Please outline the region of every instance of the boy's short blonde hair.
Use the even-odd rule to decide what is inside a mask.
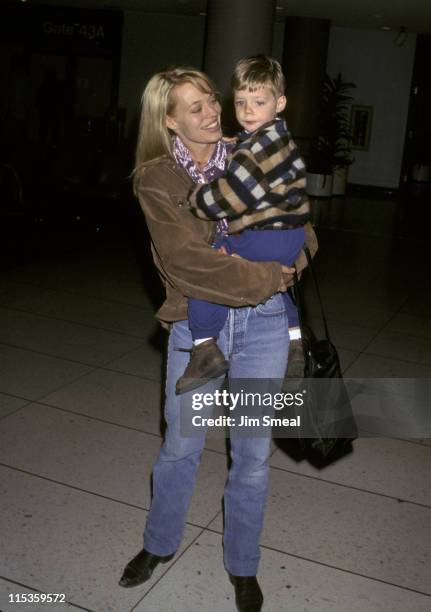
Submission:
[[[235,67],[231,82],[232,89],[238,91],[246,89],[253,92],[263,86],[269,86],[272,90],[276,98],[285,95],[286,83],[279,61],[264,55],[257,55],[239,60]]]

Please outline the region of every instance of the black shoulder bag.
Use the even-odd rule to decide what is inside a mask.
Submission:
[[[305,321],[304,299],[296,273],[294,282],[295,299],[298,311],[304,351],[304,380],[297,380],[299,390],[305,391],[303,408],[301,412],[301,427],[296,429],[296,444],[299,448],[301,456],[317,467],[323,467],[352,451],[352,443],[357,437],[358,433],[349,398],[343,379],[337,350],[331,340],[319,288],[310,253],[306,246],[304,250],[317,295],[324,327],[325,337],[319,340]],[[290,386],[291,382],[285,377],[284,388]],[[297,449],[294,454],[298,455]]]

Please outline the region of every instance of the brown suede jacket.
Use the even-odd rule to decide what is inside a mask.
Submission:
[[[197,219],[189,210],[187,201],[188,195],[194,184],[186,172],[177,166],[174,160],[166,155],[147,162],[141,171],[138,188],[138,196],[152,240],[152,254],[166,291],[166,299],[156,315],[165,327],[174,321],[187,319],[187,298],[191,297],[234,307],[254,305],[264,302],[277,292],[282,280],[281,265],[277,262],[254,262],[220,253],[211,247],[216,226],[215,222]],[[317,239],[310,224],[305,226],[308,246],[313,256],[317,249]],[[302,253],[296,263],[299,272],[307,265],[305,257]]]

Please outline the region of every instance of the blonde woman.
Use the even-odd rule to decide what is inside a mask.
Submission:
[[[210,181],[223,173],[227,156],[227,145],[222,139],[220,123],[220,107],[213,85],[205,74],[192,68],[178,67],[154,74],[144,91],[134,174],[134,186],[150,232],[154,261],[166,289],[166,299],[156,316],[162,324],[170,329],[165,396],[165,416],[167,427],[164,441],[153,469],[153,497],[144,533],[143,550],[126,565],[120,584],[125,587],[137,586],[149,579],[157,565],[169,561],[180,546],[196,475],[205,441],[205,433],[188,437],[181,436],[180,407],[191,401],[191,393],[178,396],[175,392],[175,383],[186,367],[189,357],[182,349],[193,346],[187,319],[187,297],[193,297],[230,306],[228,318],[219,338],[219,345],[229,363],[229,375],[232,379],[283,378],[286,369],[288,350],[288,325],[284,302],[281,293],[291,281],[293,270],[274,262],[252,262],[224,254],[211,247],[217,227],[216,223],[197,219],[188,209],[187,197],[194,184]],[[237,610],[250,612],[262,609],[263,596],[256,578],[260,554],[259,545],[268,485],[269,436],[262,438],[238,436],[231,432],[231,466],[224,493],[224,565],[235,588]]]

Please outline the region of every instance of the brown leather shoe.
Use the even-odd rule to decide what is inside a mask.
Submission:
[[[209,379],[216,378],[227,372],[229,368],[229,363],[225,359],[223,354],[219,348],[215,339],[212,338],[192,348],[190,361],[184,373],[178,380],[176,384],[176,394],[181,394],[199,387],[206,383]]]
[[[235,589],[235,599],[238,612],[260,612],[262,608],[264,598],[256,577],[257,576],[236,576],[229,574],[229,578]]]
[[[119,582],[119,585],[126,588],[140,585],[151,578],[154,568],[160,563],[166,563],[172,559],[174,555],[171,555],[163,557],[153,554],[143,549],[126,565],[126,566]]]

